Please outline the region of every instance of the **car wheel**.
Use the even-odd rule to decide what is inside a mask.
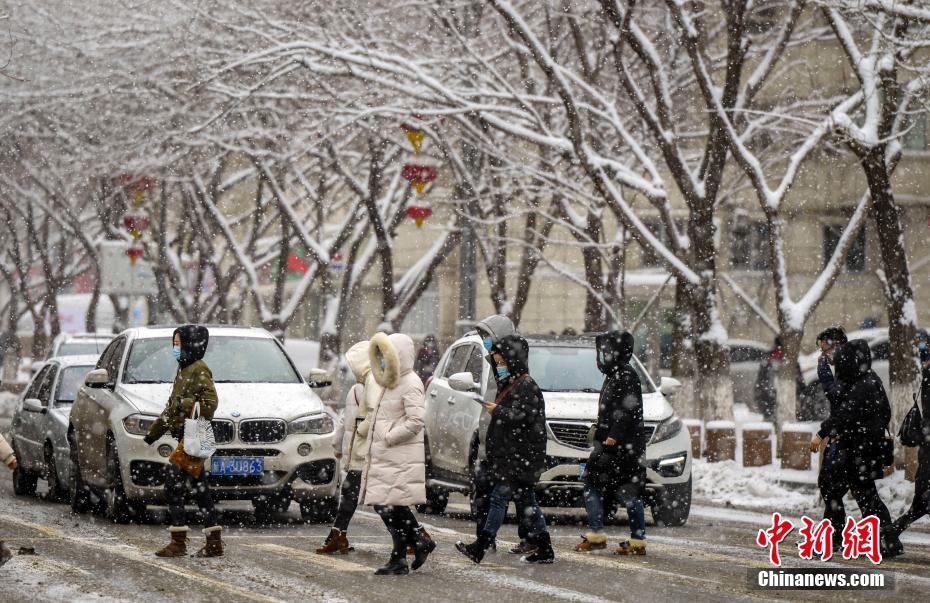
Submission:
[[[37,472],[31,471],[25,468],[24,463],[20,462],[17,467],[13,472],[13,476],[14,494],[18,496],[34,496],[36,492],[39,475]],[[11,445],[18,460],[23,458],[16,448],[15,439]]]
[[[75,442],[69,436],[70,454],[70,472],[71,478],[69,482],[69,496],[72,513],[81,514],[92,512],[96,512],[100,510],[103,502],[101,497],[88,485],[83,482],[80,465],[77,455]]]
[[[301,516],[305,522],[330,524],[335,518],[338,508],[338,498],[334,497],[332,498],[318,499],[307,501],[300,503]]]
[[[416,505],[417,512],[424,514],[440,514],[444,513],[448,505],[449,493],[442,488],[434,487],[426,487],[426,493],[427,503]]]
[[[111,485],[105,492],[105,511],[106,517],[115,523],[131,523],[135,520],[141,522],[145,513],[145,505],[130,500],[126,494],[123,483],[118,454],[112,437],[108,437],[107,454],[107,462],[108,480]]]
[[[69,494],[68,489],[65,485],[61,483],[55,461],[53,448],[50,442],[46,442],[44,449],[46,472],[45,477],[48,484],[49,492],[48,496],[51,501],[58,502],[64,502],[68,500]]]
[[[656,524],[671,527],[684,526],[689,516],[692,497],[692,480],[690,476],[688,481],[684,484],[665,487],[663,492],[657,494],[651,506],[652,514]]]

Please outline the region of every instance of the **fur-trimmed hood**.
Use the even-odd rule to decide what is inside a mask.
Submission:
[[[346,361],[355,378],[357,383],[363,384],[371,370],[369,355],[370,341],[363,341],[355,344],[348,349],[345,355]]]
[[[369,360],[372,373],[377,383],[384,388],[389,389],[396,387],[401,377],[413,371],[415,360],[415,346],[413,341],[408,335],[397,333],[390,335],[380,332],[372,337],[369,347]],[[382,357],[384,361],[383,368],[381,361]]]

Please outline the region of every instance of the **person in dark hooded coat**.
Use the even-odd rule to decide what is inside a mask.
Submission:
[[[835,350],[834,361],[838,384],[831,408],[831,416],[821,425],[831,443],[832,458],[824,458],[833,467],[827,478],[818,481],[825,504],[825,518],[829,519],[834,529],[834,539],[842,534],[847,519],[842,499],[849,490],[864,516],[878,516],[882,527],[882,554],[886,557],[896,556],[903,550],[897,537],[887,531],[891,523],[890,513],[877,492],[874,480],[882,478],[885,460],[879,446],[884,437],[891,418],[890,404],[880,379],[871,368],[871,352],[865,340],[853,340]]]
[[[182,441],[185,419],[190,417],[195,405],[199,405],[200,416],[211,421],[218,405],[218,399],[211,370],[203,360],[210,339],[207,328],[197,325],[185,325],[175,330],[172,339],[172,352],[178,364],[178,371],[166,407],[153,423],[143,441],[150,446],[168,432],[175,440]],[[223,555],[222,529],[206,477],[206,472],[202,470],[195,479],[174,464],[167,464],[165,472],[165,491],[171,522],[169,529],[172,538],[171,543],[155,554],[160,557],[178,557],[187,555],[186,545],[188,528],[185,524],[184,500],[187,493],[192,492],[204,519],[206,540],[205,546],[197,553],[197,557],[214,557]]]
[[[643,497],[646,475],[643,459],[646,447],[641,380],[630,362],[633,356],[634,338],[630,333],[614,331],[597,336],[597,366],[606,377],[600,393],[598,419],[594,432],[593,450],[586,465],[584,494],[589,531],[574,550],[584,552],[606,548],[607,537],[603,530],[605,510],[612,508],[614,501],[619,498],[625,503],[630,519],[631,539],[620,543],[614,554],[621,555],[644,555],[646,550],[645,537],[645,515]]]
[[[527,540],[535,545],[535,550],[521,559],[528,563],[550,563],[555,559],[544,518],[535,496],[535,486],[545,467],[546,431],[545,404],[542,392],[529,374],[528,365],[528,343],[521,336],[509,335],[492,344],[491,351],[498,391],[494,402],[484,402],[483,407],[492,415],[485,439],[486,456],[484,470],[493,487],[489,496],[490,504],[484,524],[479,531],[478,537],[472,544],[456,543],[457,549],[476,563],[480,563],[486,551],[493,543],[506,515],[506,510],[510,500],[514,500],[518,515],[528,528]]]

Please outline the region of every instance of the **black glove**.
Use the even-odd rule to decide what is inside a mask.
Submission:
[[[150,446],[160,438],[155,436],[151,434],[146,434],[143,439],[146,444]]]

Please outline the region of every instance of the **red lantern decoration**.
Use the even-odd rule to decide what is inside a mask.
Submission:
[[[412,184],[418,194],[421,194],[427,185],[436,179],[438,172],[435,166],[431,165],[407,163],[403,167],[402,172],[402,176]]]
[[[130,247],[126,249],[125,254],[129,257],[130,261],[133,266],[139,258],[141,258],[144,254],[144,250],[140,247]]]
[[[411,205],[406,210],[407,216],[415,221],[417,228],[422,227],[424,221],[432,215],[432,209],[428,206],[423,206]]]
[[[146,230],[150,223],[150,219],[147,213],[143,210],[137,210],[132,212],[128,213],[123,216],[123,223],[126,228],[131,231],[136,231],[140,233]]]

